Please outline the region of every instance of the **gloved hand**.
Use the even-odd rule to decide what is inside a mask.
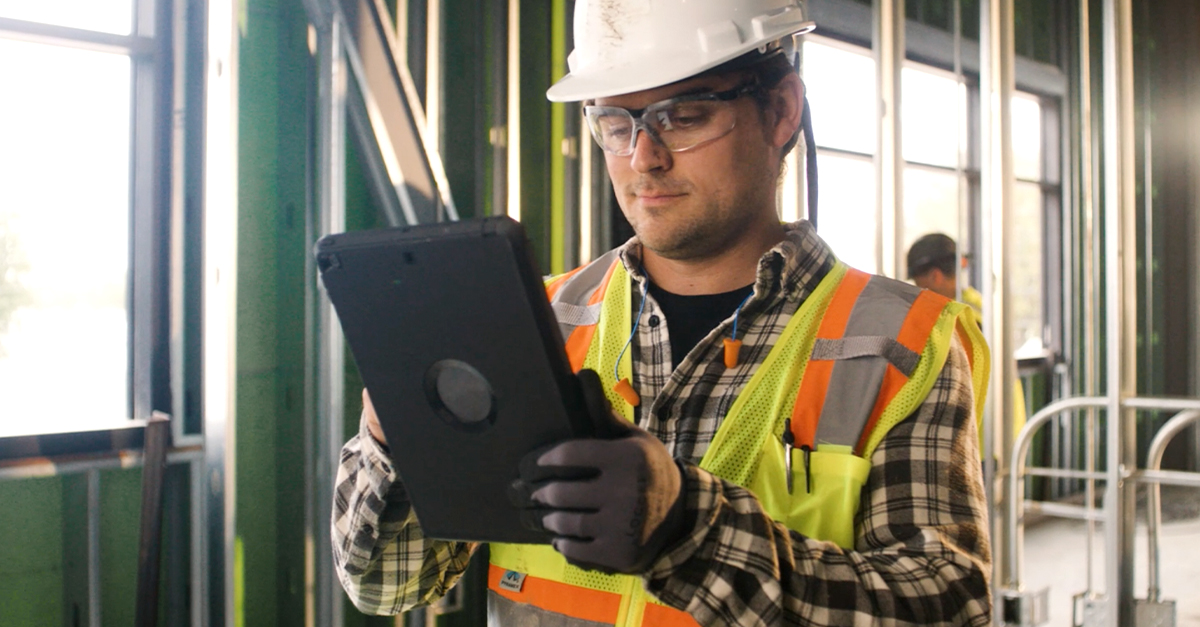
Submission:
[[[552,545],[574,565],[603,571],[633,574],[644,572],[666,547],[685,532],[682,493],[683,469],[655,436],[614,414],[601,393],[597,401],[598,379],[593,371],[584,370],[579,373],[590,409],[594,412],[604,408],[596,430],[612,439],[572,439],[535,450],[521,460],[518,479],[511,488],[515,504],[523,508],[526,524],[553,534]]]

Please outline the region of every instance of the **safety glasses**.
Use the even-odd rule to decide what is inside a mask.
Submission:
[[[681,96],[654,103],[644,108],[635,110],[609,106],[585,106],[584,115],[595,140],[604,151],[619,156],[628,156],[635,150],[639,128],[671,152],[680,152],[692,149],[725,136],[735,127],[737,115],[732,102],[759,89],[758,83],[749,83],[724,91]]]

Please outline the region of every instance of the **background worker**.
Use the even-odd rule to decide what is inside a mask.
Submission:
[[[578,1],[570,74],[549,90],[551,100],[582,100],[588,125],[602,149],[620,207],[637,234],[629,242],[547,286],[562,328],[573,368],[597,372],[623,436],[608,440],[569,440],[532,453],[522,461],[512,492],[530,522],[553,535],[553,546],[490,544],[488,623],[502,625],[721,625],[802,624],[981,625],[990,624],[990,553],[976,434],[976,417],[987,375],[973,377],[970,362],[986,368],[986,349],[964,306],[901,283],[846,268],[807,222],[780,224],[775,199],[784,157],[798,141],[804,89],[789,59],[793,35],[811,29],[798,3],[773,0]],[[335,565],[351,600],[364,612],[390,614],[435,601],[457,582],[477,544],[425,538],[395,470],[366,392],[361,430],[343,449],[332,522]]]
[[[947,298],[958,299],[969,305],[982,316],[982,295],[975,289],[967,284],[963,286],[961,297],[959,296],[957,279],[960,263],[965,263],[965,259],[960,262],[955,240],[942,233],[931,233],[921,237],[913,243],[907,254],[908,277],[919,287],[931,290]]]
[[[982,320],[983,298],[979,291],[968,285],[964,285],[959,296],[957,278],[960,265],[965,266],[966,259],[958,255],[956,241],[943,233],[931,233],[921,237],[913,243],[907,254],[907,266],[909,278],[919,287],[930,290],[948,298],[956,298],[969,305]],[[1021,379],[1017,378],[1014,383],[1013,399],[1013,434],[1017,434],[1026,422],[1027,416],[1025,393]],[[979,440],[982,446],[982,433]]]

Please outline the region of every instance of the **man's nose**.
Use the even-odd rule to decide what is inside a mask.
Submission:
[[[669,169],[673,163],[671,153],[647,128],[638,128],[634,130],[633,149],[631,155],[631,167],[636,171],[644,173],[652,171]]]

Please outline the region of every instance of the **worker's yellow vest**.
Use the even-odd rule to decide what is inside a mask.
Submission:
[[[771,517],[804,536],[832,542],[847,550],[854,548],[854,524],[873,451],[890,428],[914,412],[928,395],[948,355],[953,334],[958,333],[971,359],[977,416],[981,415],[987,381],[988,355],[972,311],[962,304],[884,277],[868,275],[838,263],[794,314],[774,347],[735,401],[698,466],[716,476],[751,490]],[[603,574],[574,567],[548,545],[490,545],[489,613],[491,625],[524,625],[697,625],[688,613],[665,606],[645,592],[640,577]],[[548,291],[567,339],[567,351],[574,369],[591,368],[601,376],[613,407],[631,421],[634,409],[613,391],[613,365],[632,328],[630,279],[615,254],[548,283]],[[622,360],[620,376],[632,378],[630,360]],[[785,427],[789,428],[796,449],[785,448]],[[785,449],[793,456],[789,486]]]

